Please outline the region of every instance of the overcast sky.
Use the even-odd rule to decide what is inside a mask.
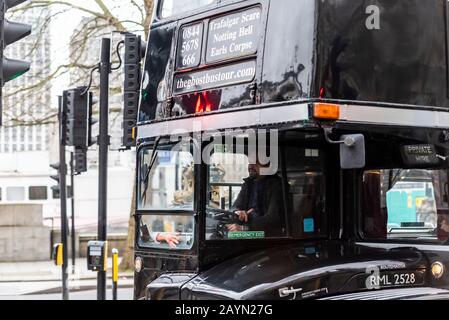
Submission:
[[[51,27],[52,43],[52,52],[53,68],[56,68],[57,66],[67,62],[69,58],[70,41],[70,37],[82,18],[87,13],[77,10],[71,10],[54,18],[53,18]],[[118,14],[121,19],[136,19],[132,16],[138,13],[136,10],[126,10],[128,6],[129,1],[117,0],[105,0],[105,4],[111,7],[111,11],[115,14]],[[61,93],[62,90],[68,87],[69,83],[69,76],[67,75],[62,77],[53,83],[53,91],[52,96],[55,97],[53,103],[57,103],[57,95]],[[85,7],[96,11],[100,11],[94,1],[90,0],[71,0],[68,2],[72,2],[78,6]],[[54,10],[59,10],[55,5]],[[59,7],[63,9],[67,7]]]
[[[78,10],[70,10],[63,14],[59,15],[52,19],[51,24],[52,50],[53,69],[62,64],[67,62],[69,58],[70,37],[76,27],[79,23],[83,16],[82,12]],[[69,74],[61,77],[56,81],[53,82],[53,91],[52,95],[54,104],[57,103],[57,95],[60,95],[63,89],[67,88],[69,84]],[[95,1],[75,0],[71,1],[80,5],[82,4],[96,9]],[[54,7],[54,11],[60,8]]]

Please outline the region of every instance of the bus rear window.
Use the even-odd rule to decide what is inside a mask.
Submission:
[[[216,0],[191,0],[187,1],[183,0],[162,0],[160,12],[160,18],[166,18],[186,12],[191,11],[210,4],[216,2]]]

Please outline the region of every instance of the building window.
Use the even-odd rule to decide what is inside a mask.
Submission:
[[[21,127],[20,129],[19,127],[20,135],[20,143],[24,143],[25,141],[25,128]]]
[[[7,187],[6,190],[6,195],[7,201],[24,201],[25,199],[25,188],[23,187]]]
[[[47,187],[45,186],[31,186],[33,187],[29,187],[29,200],[47,200]]]
[[[13,128],[12,133],[12,139],[14,143],[17,143],[17,128]]]

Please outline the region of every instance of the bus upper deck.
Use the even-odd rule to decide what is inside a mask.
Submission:
[[[409,119],[417,126],[447,126],[448,90],[446,0],[424,1],[415,0],[379,1],[374,5],[368,0],[327,1],[307,0],[284,0],[282,5],[272,1],[204,0],[191,4],[193,11],[182,0],[158,1],[149,38],[142,84],[142,91],[138,123],[143,125],[156,121],[227,111],[237,108],[256,108],[260,106],[280,105],[295,102],[301,106],[310,101],[332,102],[348,105],[348,118],[357,116],[367,121],[388,122],[389,118]],[[361,106],[374,107],[378,106],[389,107],[384,112]],[[414,112],[410,110],[441,111],[437,114]],[[251,121],[252,113],[245,115]]]

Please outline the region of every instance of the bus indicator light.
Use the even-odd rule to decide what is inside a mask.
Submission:
[[[333,120],[338,120],[340,117],[340,105],[321,103],[317,103],[315,104],[314,105],[314,117],[318,119]]]

